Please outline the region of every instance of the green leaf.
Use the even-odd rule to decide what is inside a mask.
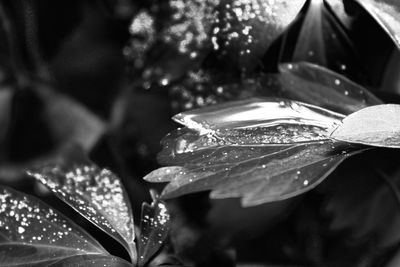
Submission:
[[[83,216],[123,245],[131,255],[132,261],[135,262],[136,256],[134,225],[131,207],[127,194],[121,183],[120,179],[107,169],[101,169],[94,165],[73,165],[68,167],[58,166],[47,166],[35,171],[30,171],[29,174],[33,176],[43,184],[58,197],[77,211]]]
[[[280,73],[278,79],[281,86],[279,93],[283,97],[303,102],[321,107],[344,114],[349,114],[371,105],[383,104],[380,100],[366,89],[343,76],[339,74],[320,66],[304,62],[299,63],[281,64],[279,69]]]
[[[400,49],[400,2],[397,0],[357,0],[358,3],[365,8],[365,10],[371,14],[380,25],[389,35],[399,49]]]
[[[60,213],[35,198],[6,187],[0,187],[0,266],[42,266],[66,258],[77,255],[90,254],[102,255],[105,257],[109,255],[100,244],[82,229]]]
[[[159,200],[157,195],[152,194],[153,200],[152,204],[143,203],[142,207],[140,227],[140,237],[138,241],[138,264],[140,267],[146,265],[160,248],[162,247],[167,236],[169,232],[170,226],[170,215],[164,203]]]
[[[390,104],[380,105],[365,108],[350,115],[344,119],[342,124],[331,134],[331,137],[337,140],[353,143],[363,144],[373,146],[395,148],[400,148],[400,105]]]

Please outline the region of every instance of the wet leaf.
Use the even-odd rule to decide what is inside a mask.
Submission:
[[[145,266],[149,261],[162,246],[169,232],[170,224],[170,216],[168,211],[164,203],[159,200],[157,195],[153,194],[153,201],[151,205],[143,203],[142,207],[140,227],[140,238],[138,242],[138,266]]]
[[[175,121],[191,129],[196,131],[201,135],[213,133],[218,134],[219,131],[227,130],[254,129],[273,127],[281,125],[287,125],[300,126],[304,125],[313,126],[323,129],[328,129],[338,123],[344,116],[340,114],[314,106],[299,102],[282,99],[255,98],[241,101],[235,101],[186,112],[181,113],[172,117]],[[278,142],[276,143],[291,143],[289,142]]]
[[[281,87],[279,94],[283,97],[304,102],[321,107],[344,114],[349,114],[368,106],[382,104],[382,101],[376,97],[366,89],[343,76],[318,65],[304,62],[300,63],[280,64],[280,73],[278,77]]]
[[[33,176],[52,191],[55,195],[68,204],[86,218],[112,237],[121,243],[130,253],[133,260],[136,260],[136,250],[134,242],[134,225],[131,207],[129,200],[120,180],[110,171],[105,169],[101,169],[94,165],[73,165],[65,168],[58,165],[44,167],[36,171],[30,171],[29,174]]]
[[[72,256],[86,254],[93,254],[107,256],[108,254],[99,243],[78,226],[64,216],[37,199],[27,195],[5,187],[0,187],[0,266],[40,266],[46,265]]]
[[[272,148],[268,146],[226,147],[221,147],[214,151],[215,155],[210,156],[199,163],[188,164],[181,167],[166,167],[155,171],[146,176],[145,179],[152,182],[169,181],[162,194],[165,199],[200,191],[211,190],[211,198],[224,198],[241,197],[243,206],[252,206],[268,202],[289,198],[305,192],[315,187],[348,156],[357,151],[357,147],[345,143],[326,141],[295,145],[285,147],[279,146]],[[226,157],[217,157],[222,154]],[[220,160],[214,161],[215,157]]]
[[[394,41],[398,48],[400,48],[400,2],[396,0],[358,0],[356,1],[368,11],[375,19],[380,25],[389,35],[393,41]]]
[[[400,115],[400,105],[388,104],[384,105],[379,105],[365,108],[350,115],[343,120],[343,124],[339,126],[332,134],[331,137],[337,140],[346,141],[344,142],[363,144],[373,146],[383,147],[400,148],[400,123],[399,119]]]

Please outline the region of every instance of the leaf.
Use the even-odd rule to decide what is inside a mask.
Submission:
[[[132,267],[132,264],[122,259],[115,257],[111,256],[95,255],[78,255],[80,256],[76,256],[61,260],[50,265],[48,266],[50,267],[54,266],[61,267],[65,266],[65,267],[69,266],[80,267],[96,267],[100,266],[105,267]]]
[[[157,182],[169,180],[170,182],[165,188],[161,196],[165,199],[200,191],[211,190],[211,198],[221,198],[242,197],[242,206],[252,206],[268,202],[286,199],[303,193],[315,187],[348,156],[356,152],[359,148],[346,143],[326,141],[295,145],[284,148],[278,146],[273,153],[270,147],[255,147],[251,146],[245,147],[220,147],[216,153],[233,154],[232,156],[220,157],[218,162],[214,162],[212,156],[199,164],[188,164],[181,167],[166,167],[148,174],[144,179],[151,182]],[[230,162],[231,157],[235,157],[234,161]]]
[[[390,104],[379,105],[366,108],[351,114],[343,120],[343,124],[339,125],[337,129],[330,136],[335,139],[351,143],[355,143],[381,147],[400,148],[400,105]]]
[[[149,261],[162,246],[169,232],[170,226],[170,215],[164,203],[159,200],[157,195],[152,194],[153,200],[152,204],[143,203],[142,206],[141,218],[140,227],[140,238],[138,242],[138,255],[139,253],[138,264],[140,266],[145,266]]]
[[[130,253],[133,263],[136,258],[136,250],[134,240],[135,236],[134,231],[134,225],[131,207],[127,194],[121,183],[120,179],[107,169],[100,169],[94,165],[74,165],[67,167],[57,166],[47,166],[35,171],[29,171],[28,173],[33,176],[43,184],[58,197],[65,202],[98,227],[121,243],[127,250]]]
[[[343,76],[320,66],[310,63],[302,62],[300,63],[281,64],[279,68],[280,72],[278,78],[281,86],[280,93],[282,97],[304,102],[344,114],[349,114],[368,106],[382,104],[382,101],[376,97],[366,89]]]
[[[400,48],[400,2],[396,0],[356,0],[365,10],[371,14],[384,30],[388,33],[390,37],[395,43],[398,48]]]
[[[218,53],[219,57],[226,58],[226,62],[230,62],[223,67],[228,68],[232,67],[232,62],[238,63],[239,69],[247,71],[252,70],[262,56],[278,36],[283,33],[287,26],[291,24],[296,18],[306,2],[305,0],[280,0],[266,1],[260,0],[242,1],[222,0],[217,11],[217,19],[215,25],[212,30],[211,39],[214,50]]]
[[[307,61],[330,69],[338,73],[340,73],[357,81],[363,81],[368,77],[365,77],[364,69],[361,63],[360,57],[345,29],[330,6],[330,4],[323,0],[309,0],[307,9],[303,9],[297,23],[290,26],[286,32],[285,36],[288,40],[284,39],[282,57],[282,62],[300,62]]]
[[[281,99],[257,98],[247,100],[235,101],[181,113],[174,116],[173,120],[193,130],[196,130],[200,135],[209,134],[218,134],[219,130],[224,135],[229,135],[229,131],[224,134],[223,130],[231,130],[252,129],[256,130],[271,127],[276,127],[280,125],[286,125],[301,126],[303,125],[314,126],[322,130],[327,129],[338,123],[344,117],[341,114],[310,105],[299,102]],[[285,143],[285,140],[281,141],[277,140],[277,143]]]
[[[0,187],[0,266],[18,265],[31,266],[35,264],[41,266],[67,258],[75,255],[92,254],[108,256],[108,254],[100,244],[82,229],[64,216],[37,199],[9,188],[4,187]]]
[[[52,136],[57,143],[62,145],[71,143],[78,144],[84,148],[87,151],[93,147],[105,130],[105,123],[99,118],[77,102],[44,86],[42,86],[37,88],[37,92],[42,99],[44,104],[44,117],[52,133]]]

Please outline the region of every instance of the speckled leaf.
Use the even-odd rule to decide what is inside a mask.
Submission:
[[[396,0],[357,0],[376,20],[390,36],[397,46],[400,49],[400,1]]]
[[[76,255],[88,254],[109,255],[99,243],[78,226],[64,216],[37,199],[9,188],[4,187],[0,187],[0,266],[41,266],[67,258]]]
[[[115,257],[111,256],[95,255],[80,255],[61,260],[47,266],[51,267],[72,267],[70,266],[77,267],[100,267],[98,266],[105,267],[132,267],[132,264],[122,259]]]
[[[136,260],[136,251],[134,241],[134,226],[132,212],[129,200],[120,180],[111,171],[104,169],[100,169],[94,165],[76,165],[70,167],[64,168],[60,166],[48,166],[36,171],[30,171],[29,174],[33,176],[50,189],[56,195],[101,229],[121,243],[130,253],[133,260]]]
[[[226,157],[220,157],[218,161],[214,161],[214,156],[207,157],[198,164],[188,164],[181,167],[166,167],[151,173],[144,178],[148,181],[157,182],[170,182],[163,191],[162,197],[169,198],[200,191],[211,190],[211,198],[222,198],[241,197],[243,206],[252,206],[268,202],[289,198],[305,192],[315,187],[348,156],[357,151],[357,147],[344,143],[327,140],[323,141],[284,147],[280,146],[275,147],[275,151],[268,146],[264,147],[220,147],[216,153],[223,153]]]
[[[279,94],[283,97],[304,102],[344,114],[349,114],[368,106],[382,104],[382,101],[376,97],[366,89],[343,76],[320,66],[309,63],[304,62],[292,64],[280,64],[280,73],[277,77],[281,86]]]
[[[343,120],[343,124],[339,126],[332,134],[331,137],[335,139],[351,143],[355,143],[381,147],[385,147],[400,148],[400,105],[390,104],[379,105],[366,108],[351,114]]]
[[[153,194],[153,201],[151,205],[143,203],[142,207],[140,227],[140,239],[138,239],[138,264],[140,267],[145,265],[155,254],[162,246],[169,232],[170,224],[170,216],[166,207],[164,203],[159,200],[157,195]]]
[[[306,0],[272,0],[268,1],[260,0],[221,0],[217,15],[217,20],[211,34],[211,40],[214,50],[222,57],[228,57],[226,62],[238,62],[239,68],[246,70],[252,70],[259,60],[271,44],[286,28],[290,24],[294,21],[299,12],[306,2]],[[227,64],[227,68],[232,67]]]

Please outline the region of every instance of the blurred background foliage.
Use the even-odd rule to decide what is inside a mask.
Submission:
[[[220,0],[115,0],[60,1],[40,0],[1,0],[0,8],[0,182],[51,201],[72,216],[76,216],[25,175],[26,168],[47,162],[65,162],[78,145],[100,166],[109,168],[121,177],[130,194],[136,217],[143,201],[149,200],[148,185],[140,178],[158,166],[156,159],[162,137],[176,127],[169,118],[177,112],[230,100],[274,95],[279,63],[307,61],[330,69],[366,87],[386,102],[400,103],[400,50],[371,15],[355,1],[323,0],[306,1]],[[171,235],[171,247],[184,262],[196,262],[198,266],[228,266],[247,263],[278,264],[272,266],[383,266],[396,256],[400,239],[399,152],[388,149],[376,149],[345,161],[319,188],[299,197],[246,209],[241,208],[238,200],[208,200],[207,194],[193,194],[169,202],[174,220]],[[100,238],[111,252],[126,257],[118,246],[77,217],[78,221]]]

